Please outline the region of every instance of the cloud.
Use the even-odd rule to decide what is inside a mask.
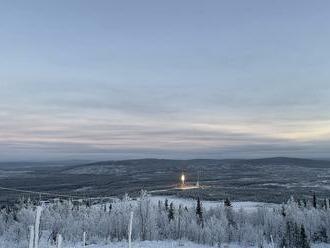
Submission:
[[[198,4],[138,4],[132,7],[103,3],[94,6],[91,13],[89,5],[69,5],[59,2],[50,9],[47,4],[36,14],[36,6],[32,4],[22,11],[21,7],[9,4],[2,8],[0,18],[4,24],[0,32],[2,39],[0,47],[0,139],[2,158],[8,157],[16,158],[16,152],[23,157],[100,156],[175,156],[230,156],[235,157],[268,155],[313,156],[317,154],[323,156],[330,139],[330,88],[329,57],[328,6],[287,4],[284,12],[281,5],[258,4],[252,7],[244,4],[219,4],[215,2],[202,6]]]
[[[271,129],[275,126],[267,126],[267,123],[259,122],[235,123],[231,121],[222,123],[200,123],[193,119],[176,119],[156,120],[152,118],[138,117],[120,114],[116,116],[97,113],[92,116],[87,112],[69,116],[65,115],[31,114],[25,114],[14,119],[6,118],[0,125],[0,147],[2,159],[17,158],[14,154],[33,159],[80,158],[91,159],[111,159],[143,157],[194,158],[199,157],[203,158],[210,157],[214,158],[237,157],[253,157],[287,155],[292,156],[327,156],[326,150],[329,146],[328,138],[324,138],[324,134],[317,136],[313,134],[309,137],[299,137],[299,132],[295,137],[291,137],[296,127],[301,127],[302,123],[296,123],[289,128],[281,123],[277,126],[282,128],[278,133]],[[328,123],[314,123],[316,129]],[[301,134],[305,135],[307,131],[301,130]]]
[[[17,152],[23,156],[38,157],[72,156],[82,154],[87,157],[107,156],[116,157],[118,153],[125,157],[125,153],[139,157],[150,156],[179,156],[188,157],[201,156],[258,157],[262,155],[316,155],[325,156],[324,149],[328,144],[324,142],[330,139],[329,123],[326,112],[313,111],[316,107],[324,105],[325,101],[306,100],[302,97],[296,101],[288,100],[278,105],[265,97],[257,96],[249,102],[244,100],[253,96],[250,90],[243,93],[234,91],[229,92],[237,98],[231,99],[228,92],[221,93],[224,97],[216,98],[218,88],[214,86],[214,92],[209,88],[194,86],[188,89],[182,86],[175,87],[172,85],[158,88],[150,85],[134,86],[129,87],[103,83],[93,85],[73,83],[62,88],[58,85],[44,86],[37,84],[6,87],[7,91],[22,97],[22,101],[2,99],[0,103],[1,108],[0,139],[3,156]]]

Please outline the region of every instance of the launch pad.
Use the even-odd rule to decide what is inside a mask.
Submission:
[[[185,190],[194,189],[203,188],[201,186],[193,185],[183,185],[185,186],[180,185],[174,189]]]
[[[200,176],[198,172],[198,175],[196,183],[188,182],[187,179],[186,175],[182,172],[179,178],[179,182],[176,184],[174,184],[165,188],[159,189],[157,189],[149,191],[150,193],[154,193],[169,192],[173,190],[178,190],[183,191],[187,190],[202,189],[208,188],[211,186],[201,185],[200,182]]]
[[[187,183],[186,181],[186,177],[184,173],[182,171],[180,178],[180,182],[175,189],[182,190],[196,189],[203,188],[200,184],[199,179],[199,175],[196,183],[196,184],[191,183]]]

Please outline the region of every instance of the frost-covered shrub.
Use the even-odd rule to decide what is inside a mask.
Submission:
[[[163,240],[168,239],[177,240],[181,239],[220,247],[223,243],[234,242],[244,246],[255,245],[264,246],[273,239],[277,245],[286,244],[286,248],[302,242],[301,233],[302,226],[306,235],[306,240],[314,242],[330,242],[330,209],[304,207],[291,200],[285,205],[273,208],[259,208],[255,211],[235,210],[220,203],[218,207],[202,209],[202,216],[196,216],[196,207],[172,204],[171,217],[169,219],[169,209],[164,202],[154,203],[146,192],[142,192],[139,199],[133,200],[126,196],[121,200],[113,202],[110,207],[102,205],[74,204],[70,201],[66,201],[48,205],[43,207],[40,230],[42,238],[50,243],[54,243],[58,234],[62,235],[65,241],[69,241],[74,243],[81,242],[84,232],[87,232],[87,243],[115,241],[127,239],[130,211],[134,212],[132,238],[136,240]],[[27,203],[14,211],[4,210],[0,211],[0,240],[15,243],[17,247],[26,247],[28,236],[28,227],[34,224],[35,218],[35,206]]]

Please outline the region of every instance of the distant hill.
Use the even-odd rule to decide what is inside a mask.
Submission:
[[[206,166],[242,166],[246,165],[253,166],[274,166],[278,165],[282,166],[284,165],[297,167],[318,168],[330,168],[330,161],[324,160],[304,159],[300,158],[280,157],[270,157],[272,158],[249,159],[198,159],[184,160],[162,159],[146,159],[124,160],[111,160],[71,166],[63,168],[63,172],[76,174],[102,174],[107,173],[111,174],[120,171],[124,172],[131,167],[135,167],[136,170],[140,167],[154,169],[162,169],[170,167],[179,167],[183,169],[193,166],[201,167]]]
[[[15,170],[13,166],[11,171],[0,169],[0,187],[4,187],[46,192],[53,192],[94,197],[99,196],[121,196],[127,193],[134,196],[142,189],[149,191],[153,194],[174,195],[185,197],[201,197],[202,199],[217,200],[229,197],[234,200],[260,201],[281,203],[293,196],[297,198],[310,198],[315,192],[319,198],[329,198],[330,186],[330,161],[281,157],[252,159],[200,159],[182,160],[160,159],[144,159],[113,161],[114,160],[90,163],[76,164],[71,164],[64,166],[43,166],[39,164]],[[198,180],[203,189],[180,190],[176,189],[181,172],[185,173],[187,184],[194,185]],[[2,191],[0,195],[0,200],[14,199],[18,197],[17,193]]]

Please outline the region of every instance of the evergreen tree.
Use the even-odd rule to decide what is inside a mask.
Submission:
[[[294,248],[296,244],[295,234],[294,225],[291,220],[288,220],[286,223],[286,232],[285,237],[286,235],[287,246],[285,247],[290,248]]]
[[[231,207],[232,205],[230,200],[228,199],[230,198],[226,198],[224,202],[224,206],[227,207]]]
[[[325,242],[325,244],[328,240],[328,237],[326,228],[323,226],[320,228],[319,235],[318,235],[319,237],[319,241],[321,242]]]
[[[174,219],[174,207],[173,203],[171,203],[169,209],[168,213],[168,217],[169,221],[175,220]]]
[[[13,220],[17,222],[18,220],[17,211],[14,209],[12,213],[13,219]]]
[[[168,199],[166,197],[165,202],[165,210],[168,211],[168,207],[169,207],[168,203]]]
[[[305,199],[303,199],[303,203],[305,208],[307,207],[307,200]]]
[[[286,235],[284,235],[281,240],[279,247],[282,248],[289,247],[287,240]]]
[[[286,213],[284,205],[282,205],[281,212],[282,216],[285,217],[286,215]]]
[[[301,240],[300,233],[300,229],[297,224],[298,223],[294,223],[293,230],[293,242],[292,242],[294,247],[300,247]]]
[[[310,245],[308,240],[307,237],[304,226],[302,225],[301,224],[300,237],[300,242],[299,247],[304,248],[310,248]]]
[[[317,208],[317,200],[315,192],[313,195],[313,207],[316,208]]]
[[[197,199],[196,213],[197,217],[197,221],[200,226],[201,224],[203,228],[204,227],[203,214],[202,206],[199,196]]]
[[[225,210],[226,217],[228,222],[228,225],[233,226],[235,227],[236,225],[234,218],[234,213],[232,207],[232,205],[229,199],[227,197],[224,202]]]
[[[300,199],[297,200],[298,207],[302,207],[302,204]]]
[[[161,201],[159,199],[158,204],[158,210],[161,210]]]

